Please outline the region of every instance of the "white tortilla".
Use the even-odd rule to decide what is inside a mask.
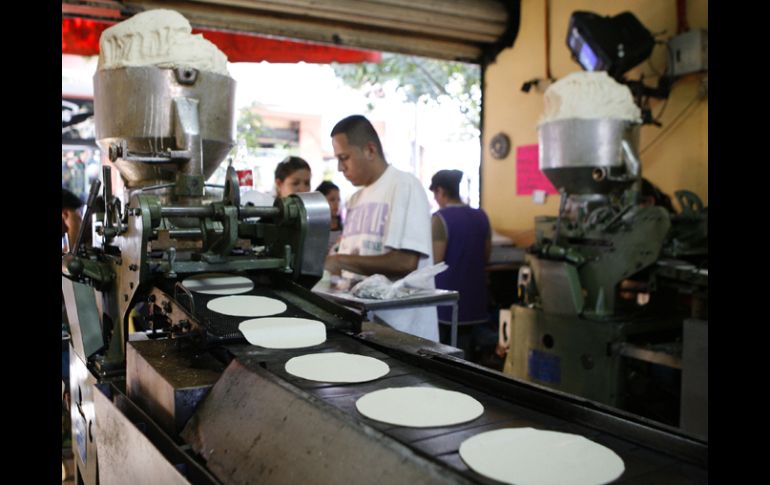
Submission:
[[[191,291],[204,294],[221,295],[232,295],[244,293],[251,291],[254,287],[254,283],[249,279],[241,276],[237,276],[222,274],[203,274],[201,275],[195,275],[187,278],[181,283],[185,288]]]
[[[360,413],[369,418],[378,421],[396,425],[421,428],[426,427],[448,426],[468,422],[480,416],[484,410],[483,405],[471,396],[458,392],[426,387],[404,387],[383,389],[364,395],[356,401],[356,407]]]
[[[282,313],[287,309],[287,305],[283,302],[279,300],[267,297],[250,295],[235,295],[216,298],[208,302],[207,307],[211,311],[230,316],[241,317],[259,317],[275,315]]]
[[[322,322],[303,318],[283,317],[249,319],[239,324],[239,330],[250,344],[273,349],[288,349],[309,347],[323,343],[326,339],[326,327]]]
[[[621,458],[611,450],[580,435],[527,428],[506,428],[478,434],[464,441],[459,448],[459,453],[464,462],[472,469],[483,476],[506,483],[520,485],[548,485],[552,484],[591,485],[605,484],[618,478],[624,472],[624,464]]]
[[[305,379],[322,382],[339,383],[354,383],[371,381],[387,374],[390,369],[386,363],[378,359],[361,355],[338,352],[327,352],[323,353],[310,354],[292,358],[286,363],[285,368],[288,373]]]

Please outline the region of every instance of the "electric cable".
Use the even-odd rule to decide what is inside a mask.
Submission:
[[[664,100],[661,108],[657,115],[654,119],[654,121],[660,123],[661,118],[667,106],[670,96],[667,96]]]
[[[647,59],[647,63],[650,69],[656,77],[660,77],[662,76],[661,72],[656,68],[652,62],[652,54]],[[665,45],[668,52],[667,53],[666,58],[667,58],[665,71],[669,69],[668,68],[670,57],[670,49],[667,43],[663,41],[655,41],[655,45]],[[653,35],[658,35],[657,33]]]
[[[662,130],[653,140],[640,150],[639,155],[643,154],[646,150],[656,143],[660,138],[672,130],[676,126],[679,119],[698,102],[701,98],[700,94],[696,92],[696,95],[681,112],[677,114],[672,121],[668,123],[668,126]]]
[[[661,75],[659,71],[652,66],[651,57],[647,59],[650,67],[658,77],[660,86],[660,81],[662,77],[669,75],[671,69],[672,53],[670,47],[667,42],[659,41],[655,44],[663,44],[666,49],[666,65],[664,70],[665,74]],[[659,123],[666,108],[667,107],[670,96],[666,96],[659,112],[653,119],[654,123]]]

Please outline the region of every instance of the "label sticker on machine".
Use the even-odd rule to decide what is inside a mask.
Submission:
[[[236,174],[238,178],[239,186],[246,186],[250,187],[253,186],[253,171],[249,169],[250,170],[236,170]]]
[[[560,357],[535,349],[530,349],[528,356],[528,375],[531,378],[550,383],[559,383],[561,379]]]

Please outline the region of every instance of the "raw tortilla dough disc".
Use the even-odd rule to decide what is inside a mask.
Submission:
[[[619,477],[624,472],[624,464],[621,458],[608,448],[578,435],[530,428],[508,428],[481,433],[464,441],[459,448],[459,453],[464,462],[472,469],[483,476],[506,483],[521,485],[548,484],[595,485],[608,483]]]
[[[339,383],[354,383],[371,381],[387,374],[390,369],[386,363],[378,359],[361,355],[338,352],[327,352],[323,353],[310,354],[292,358],[286,363],[285,368],[288,373],[305,379],[322,382]]]
[[[254,285],[250,279],[240,276],[235,276],[223,274],[205,274],[192,276],[184,280],[182,285],[189,290],[197,293],[217,295],[232,295],[249,292],[253,289]]]
[[[288,349],[308,347],[323,343],[326,339],[326,329],[324,324],[319,321],[301,318],[285,317],[274,317],[247,320],[239,323],[239,329],[250,344],[273,349]]]
[[[235,295],[216,298],[208,302],[207,307],[211,311],[230,316],[241,317],[258,317],[275,315],[284,312],[287,308],[286,304],[279,300],[262,296],[246,295]]]
[[[366,394],[356,401],[356,407],[360,413],[369,418],[378,421],[396,425],[421,428],[426,427],[449,426],[470,421],[480,416],[484,410],[483,406],[475,399],[463,393],[428,387],[403,387],[383,389]]]

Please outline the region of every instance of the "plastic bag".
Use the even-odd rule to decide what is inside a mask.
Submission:
[[[383,275],[379,274],[374,274],[356,284],[350,291],[352,295],[359,298],[372,299],[385,299],[392,298],[393,290],[392,292],[393,282]]]
[[[400,284],[407,288],[420,289],[433,289],[434,287],[433,282],[436,275],[448,269],[448,265],[444,262],[439,262],[441,263],[419,269],[414,271],[395,283],[393,284],[396,285]]]
[[[433,289],[433,278],[438,274],[446,270],[449,267],[443,262],[438,264],[416,270],[399,280],[393,282],[383,275],[379,274],[372,275],[355,285],[351,290],[351,294],[359,298],[374,299],[390,299],[404,297],[425,290]]]

